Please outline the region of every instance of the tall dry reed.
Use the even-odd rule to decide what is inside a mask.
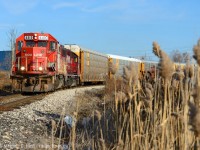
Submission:
[[[198,136],[200,132],[200,128],[199,127],[200,121],[199,117],[200,113],[198,105],[195,103],[199,102],[199,90],[198,86],[194,86],[194,82],[200,81],[194,77],[198,77],[198,74],[193,66],[189,64],[183,69],[174,70],[174,64],[167,55],[160,47],[155,41],[153,44],[153,51],[160,59],[158,68],[160,74],[156,74],[155,80],[156,80],[154,84],[138,78],[138,68],[133,64],[125,67],[123,75],[119,82],[115,75],[117,70],[113,70],[114,77],[106,81],[105,94],[97,103],[94,107],[90,107],[90,113],[85,114],[83,118],[79,117],[79,121],[86,117],[90,120],[87,124],[87,127],[82,128],[78,120],[76,127],[74,130],[78,142],[81,141],[79,146],[74,145],[74,148],[81,149],[112,149],[116,150],[149,149],[153,149],[157,150],[162,149],[196,149],[200,146]],[[85,98],[82,107],[86,107],[86,102],[89,106],[95,99],[92,95]],[[79,106],[79,115],[81,110],[87,111]],[[88,143],[85,147],[84,143]]]

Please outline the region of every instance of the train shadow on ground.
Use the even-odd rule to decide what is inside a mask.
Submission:
[[[0,96],[6,96],[14,94],[11,89],[11,86],[7,85],[9,86],[3,86],[0,90]]]
[[[13,93],[8,91],[0,90],[0,96],[6,96],[14,94]]]

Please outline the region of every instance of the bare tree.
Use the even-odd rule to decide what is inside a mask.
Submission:
[[[171,59],[175,62],[182,63],[186,63],[191,60],[190,55],[188,52],[184,52],[182,53],[178,50],[174,50],[171,55]]]
[[[172,60],[175,62],[179,62],[179,63],[183,62],[182,54],[181,54],[179,50],[174,50],[172,53]]]
[[[186,63],[191,61],[191,58],[189,53],[187,52],[186,52],[182,54],[183,56],[184,62]]]
[[[8,39],[8,47],[10,48],[11,52],[11,58],[12,62],[11,65],[15,60],[15,42],[17,35],[17,31],[15,27],[12,27],[12,29],[11,27],[7,33]],[[11,68],[12,70],[12,67]]]

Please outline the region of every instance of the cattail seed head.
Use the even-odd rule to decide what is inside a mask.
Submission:
[[[174,70],[174,64],[165,52],[161,51],[161,58],[159,64],[160,73],[161,77],[165,78],[163,79],[168,79],[168,80],[172,77]]]
[[[157,42],[153,42],[153,53],[160,58],[161,57],[160,48],[159,44]]]
[[[99,121],[101,120],[101,113],[97,110],[95,110],[95,117],[96,115]]]
[[[194,54],[193,57],[197,62],[200,67],[200,40],[199,38],[197,45],[194,46],[193,49]]]
[[[160,49],[160,47],[157,42],[153,42],[153,50],[154,54],[160,58],[160,60],[158,66],[160,70],[160,72],[159,72],[162,78],[163,77],[165,79],[169,80],[172,76],[174,71],[174,64],[165,52]]]
[[[195,106],[193,103],[190,102],[188,103],[189,107],[189,123],[192,127],[192,129],[194,132],[196,136],[200,136],[200,112],[199,107]]]
[[[189,68],[189,78],[192,78],[194,75],[194,68],[195,67],[191,66]]]

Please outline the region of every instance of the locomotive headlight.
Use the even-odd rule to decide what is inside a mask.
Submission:
[[[26,70],[25,69],[24,65],[23,67],[22,65],[20,69],[22,70],[20,71],[22,71]]]
[[[38,70],[41,71],[44,69],[41,67],[39,67]]]

